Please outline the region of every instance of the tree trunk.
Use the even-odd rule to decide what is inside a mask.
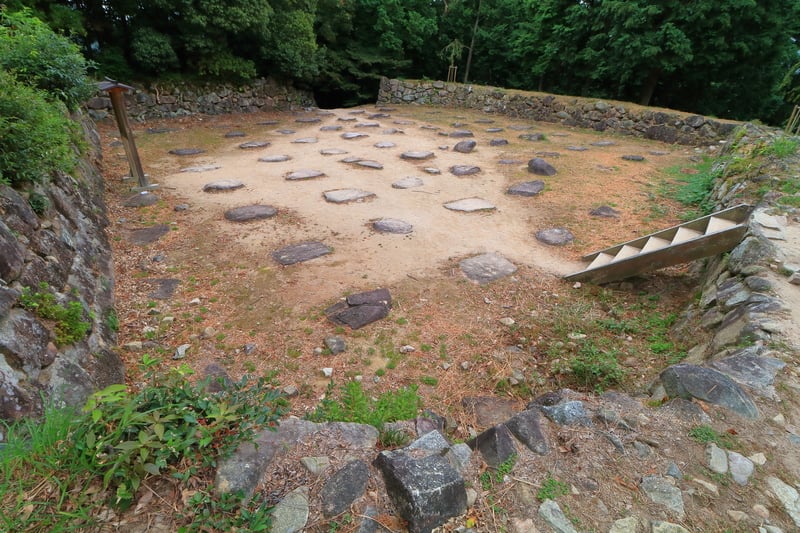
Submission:
[[[643,85],[639,104],[645,106],[649,105],[662,71],[660,68],[655,68],[650,71]]]
[[[475,41],[477,32],[479,25],[480,7],[481,9],[482,0],[478,0],[478,4],[476,12],[475,22],[474,23],[472,32],[470,45],[468,48],[468,55],[464,75],[463,83],[468,83],[469,74]]]

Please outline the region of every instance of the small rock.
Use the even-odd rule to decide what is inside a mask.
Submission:
[[[555,168],[543,159],[537,157],[529,160],[528,165],[528,171],[532,173],[537,175],[548,176],[554,176],[557,172]]]
[[[553,500],[548,499],[541,504],[538,510],[538,515],[554,529],[557,533],[577,533],[577,531],[572,524],[566,517],[557,503]]]
[[[612,525],[608,533],[637,533],[639,530],[639,522],[638,518],[634,516],[631,516],[626,518],[616,520]]]
[[[714,443],[709,443],[705,450],[708,468],[713,472],[721,474],[724,474],[728,472],[728,458],[725,452]]]
[[[718,487],[714,484],[699,478],[693,478],[692,481],[703,487],[705,489],[711,494],[718,498],[719,495],[719,491]]]
[[[535,235],[537,240],[549,245],[556,246],[562,246],[568,244],[574,240],[574,236],[567,228],[551,228],[538,231]]]
[[[674,478],[679,480],[683,478],[683,475],[678,466],[674,462],[670,462],[668,466],[666,471],[666,475]]]
[[[730,472],[735,482],[741,485],[746,485],[754,472],[754,464],[751,460],[736,452],[728,451],[728,461]]]
[[[281,500],[274,508],[272,512],[272,518],[271,531],[286,533],[292,533],[300,531],[306,526],[309,514],[308,489],[305,487],[298,487]]]
[[[752,461],[755,465],[762,466],[766,464],[767,460],[765,454],[761,452],[757,452],[748,457],[748,459]]]
[[[763,519],[769,519],[770,513],[766,506],[759,504],[754,504],[751,509],[752,509],[753,513]]]
[[[400,353],[411,353],[415,351],[415,347],[410,345],[405,345],[400,348]]]
[[[681,490],[667,479],[660,476],[644,476],[639,486],[653,502],[664,506],[677,514],[681,519],[685,514],[684,505]]]
[[[677,524],[667,522],[659,521],[652,521],[651,524],[651,533],[691,533],[690,531],[681,526]]]
[[[735,510],[727,510],[727,514],[729,518],[735,522],[743,521],[748,519],[747,513],[741,511]]]
[[[324,343],[326,347],[332,355],[335,355],[344,352],[347,348],[345,340],[340,337],[336,336],[332,336],[324,338]]]
[[[326,368],[322,368],[321,371],[324,377],[332,377],[333,373],[333,368],[327,367]]]
[[[175,360],[181,359],[185,358],[187,350],[192,346],[189,344],[182,344],[176,348],[176,350],[172,358]]]
[[[330,459],[327,457],[321,456],[323,457],[304,457],[300,459],[301,463],[307,470],[313,474],[318,476],[322,474],[326,469],[330,467]]]
[[[502,325],[509,326],[511,326],[515,324],[515,320],[512,318],[508,317],[504,317],[499,320],[499,321]]]

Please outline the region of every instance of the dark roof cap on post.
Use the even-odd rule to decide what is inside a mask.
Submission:
[[[105,80],[97,83],[98,89],[102,91],[108,91],[113,89],[134,90],[134,87],[123,84],[115,80],[109,78],[105,78]]]

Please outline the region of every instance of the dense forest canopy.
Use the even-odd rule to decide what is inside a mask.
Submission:
[[[457,67],[459,81],[530,90],[624,100],[729,118],[782,122],[798,93],[796,81],[800,0],[440,0],[11,0],[5,4],[11,10],[28,7],[56,30],[76,40],[97,67],[97,73],[127,81],[178,77],[243,81],[258,76],[273,76],[313,90],[321,106],[338,106],[374,100],[380,76],[446,79],[449,66]]]

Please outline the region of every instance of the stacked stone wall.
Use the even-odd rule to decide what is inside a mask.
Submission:
[[[262,111],[277,110],[282,111],[315,106],[312,93],[280,84],[271,79],[259,79],[245,85],[217,84],[159,83],[148,86],[134,85],[135,90],[126,93],[126,100],[128,113],[132,120],[142,121],[150,119],[179,117],[200,114],[214,115],[232,113],[250,113]],[[104,118],[111,114],[111,102],[107,93],[103,92],[86,102],[90,115],[96,120]]]
[[[698,115],[638,106],[629,103],[513,90],[484,86],[437,81],[403,80],[382,78],[377,104],[414,104],[468,108],[524,119],[561,124],[567,126],[619,133],[670,143],[689,145],[707,145],[726,139],[739,123],[731,121],[724,121]]]

